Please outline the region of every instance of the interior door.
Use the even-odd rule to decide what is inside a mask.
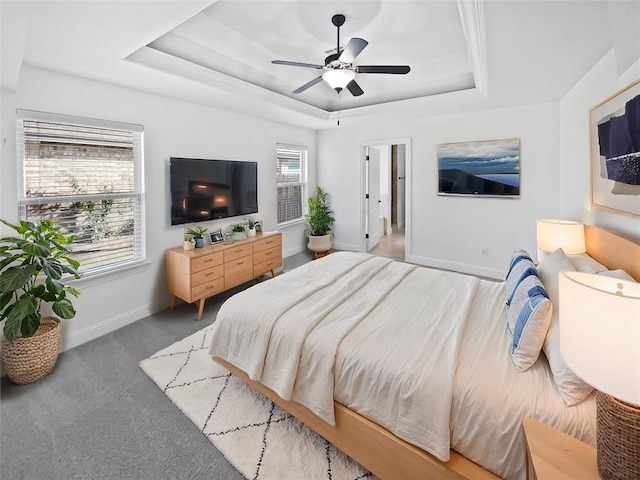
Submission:
[[[374,147],[369,147],[366,163],[367,169],[367,183],[366,187],[367,201],[367,251],[371,250],[379,243],[382,232],[382,222],[380,216],[380,151]]]

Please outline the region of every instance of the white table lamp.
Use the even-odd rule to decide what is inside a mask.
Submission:
[[[538,258],[554,251],[561,247],[566,254],[579,254],[586,252],[584,225],[578,222],[565,220],[553,219],[538,219],[536,223]]]
[[[604,480],[640,478],[640,284],[600,275],[563,271],[560,275],[559,287],[560,303],[560,343],[561,353],[568,366],[582,379],[597,389],[597,448],[599,473]]]

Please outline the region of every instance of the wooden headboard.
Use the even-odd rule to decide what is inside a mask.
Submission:
[[[587,253],[593,258],[610,269],[623,269],[638,281],[640,282],[640,240],[615,233],[595,226],[585,225],[585,237]]]

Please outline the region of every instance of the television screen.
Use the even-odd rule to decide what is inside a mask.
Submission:
[[[175,225],[212,220],[258,213],[257,187],[257,162],[252,162],[171,157],[170,162],[171,224]]]
[[[438,145],[437,153],[438,159],[438,195],[500,196],[514,197],[520,195],[520,139],[515,139],[442,144]]]

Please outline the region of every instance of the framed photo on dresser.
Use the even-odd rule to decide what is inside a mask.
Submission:
[[[215,244],[223,242],[224,238],[223,234],[221,230],[217,230],[217,231],[212,232],[211,231],[209,235],[211,244]]]

